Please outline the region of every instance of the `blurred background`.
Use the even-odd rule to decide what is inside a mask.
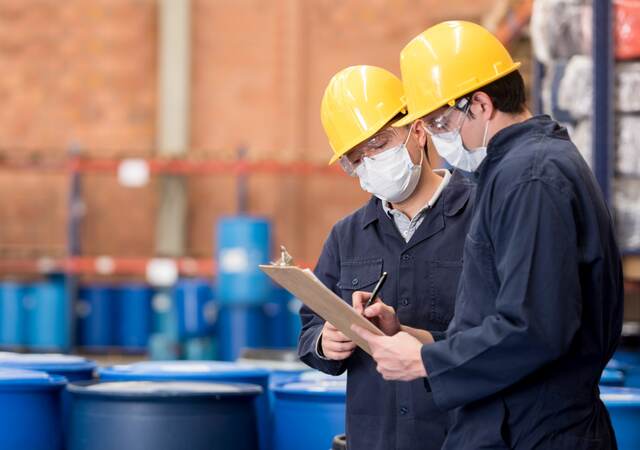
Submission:
[[[567,125],[600,182],[616,216],[621,247],[625,250],[628,331],[639,317],[640,243],[640,105],[636,87],[640,87],[640,5],[635,1],[515,1],[303,0],[3,0],[0,4],[0,347],[19,350],[76,351],[116,360],[146,356],[156,359],[236,359],[245,347],[290,348],[296,345],[299,303],[258,274],[256,265],[276,259],[283,243],[299,264],[312,267],[333,224],[367,201],[357,182],[327,163],[331,154],[319,121],[319,104],[325,86],[336,71],[354,64],[380,65],[399,74],[399,51],[414,36],[437,22],[457,18],[481,23],[496,33],[519,61],[529,89],[531,110],[548,113]]]

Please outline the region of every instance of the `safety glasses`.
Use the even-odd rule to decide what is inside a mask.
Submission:
[[[397,148],[399,134],[398,129],[392,128],[388,128],[375,135],[346,154],[339,158],[339,162],[343,170],[352,177],[356,176],[356,170],[362,163],[364,158],[374,158],[384,152],[391,149]],[[410,135],[410,130],[404,142],[406,144]]]
[[[425,124],[426,131],[432,136],[459,131],[468,113],[471,103],[470,98],[464,97],[456,102],[456,104],[447,108],[442,114],[432,119],[423,121]]]

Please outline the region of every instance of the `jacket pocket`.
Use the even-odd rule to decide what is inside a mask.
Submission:
[[[340,277],[337,286],[343,291],[351,291],[362,290],[376,283],[382,274],[383,262],[383,258],[351,258],[340,261]]]

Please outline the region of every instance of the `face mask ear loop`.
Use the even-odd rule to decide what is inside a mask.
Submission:
[[[483,138],[482,144],[481,147],[485,147],[486,143],[487,143],[486,141],[488,133],[488,129],[490,121],[490,120],[486,122]]]

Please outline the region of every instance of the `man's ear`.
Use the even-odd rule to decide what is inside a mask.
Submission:
[[[419,119],[414,122],[412,127],[413,131],[412,132],[416,134],[417,140],[421,148],[424,148],[427,142],[428,136],[424,123],[422,119]]]
[[[475,114],[476,116],[481,115],[486,119],[490,119],[494,116],[494,112],[495,108],[491,99],[487,94],[481,91],[477,91],[473,96],[473,102],[480,107],[475,108],[476,113]]]

